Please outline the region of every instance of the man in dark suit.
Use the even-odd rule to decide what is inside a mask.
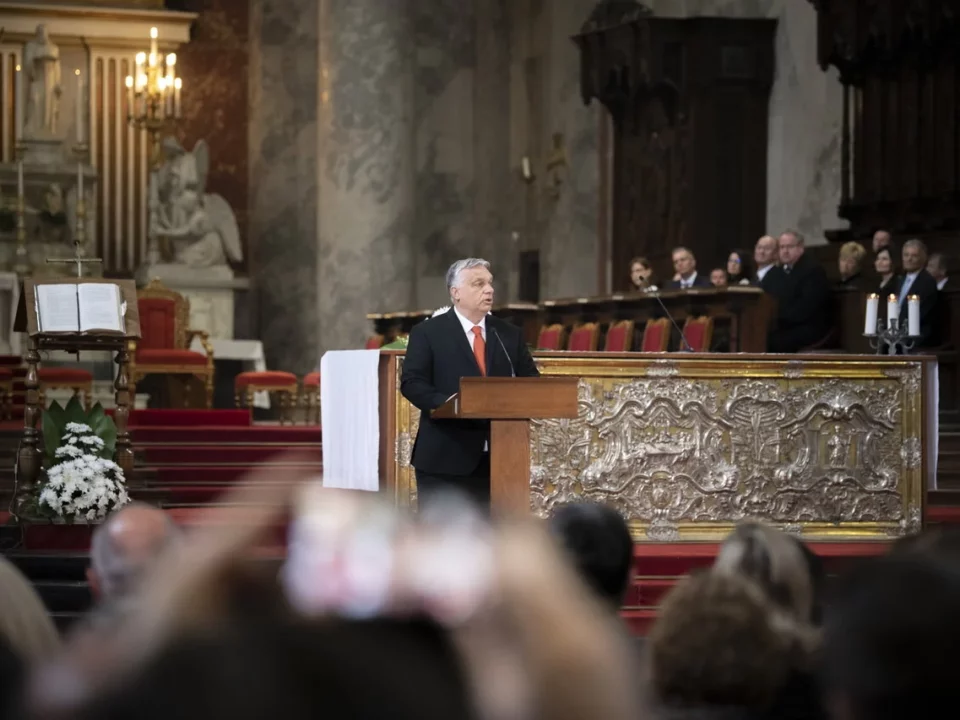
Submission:
[[[783,274],[772,287],[771,292],[778,299],[777,325],[769,338],[770,351],[780,353],[794,353],[825,339],[833,321],[830,310],[831,290],[825,271],[814,259],[805,254],[804,238],[798,231],[787,230],[778,239],[779,256]]]
[[[669,289],[711,288],[709,277],[698,275],[696,268],[696,259],[692,252],[684,247],[677,247],[672,254],[673,267],[679,279],[672,280],[668,286]]]
[[[920,338],[916,342],[915,348],[936,347],[939,343],[939,325],[938,308],[939,292],[936,279],[925,268],[927,261],[927,248],[920,240],[912,239],[903,244],[902,257],[903,274],[898,295],[900,311],[899,320],[900,327],[906,327],[909,319],[908,309],[910,296],[918,296],[920,305]]]
[[[768,293],[773,293],[775,287],[781,282],[784,275],[783,270],[777,265],[778,259],[778,240],[769,235],[764,235],[756,243],[754,253],[754,259],[757,269],[755,276],[751,280],[751,284],[759,287]]]
[[[433,419],[430,413],[458,392],[461,378],[483,376],[516,377],[538,377],[539,372],[528,350],[520,329],[489,314],[494,298],[493,279],[488,261],[470,258],[455,262],[447,271],[446,284],[453,306],[450,310],[417,325],[411,331],[403,365],[401,392],[422,413],[412,456],[420,497],[447,488],[456,488],[487,504],[490,498],[489,421]]]

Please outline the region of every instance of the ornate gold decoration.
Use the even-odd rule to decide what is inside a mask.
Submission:
[[[616,506],[628,518],[636,540],[717,540],[743,519],[762,519],[809,538],[879,539],[919,530],[924,491],[922,363],[904,359],[791,360],[724,357],[637,360],[539,356],[536,363],[543,374],[580,376],[580,415],[577,419],[532,421],[531,440],[531,499],[533,511],[544,517],[561,504],[586,499]],[[400,396],[397,403],[398,455],[398,500],[410,502],[415,492],[415,477],[409,461],[420,413]]]

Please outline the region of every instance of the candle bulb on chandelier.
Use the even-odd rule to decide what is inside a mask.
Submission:
[[[178,76],[174,81],[174,117],[179,119],[181,116],[181,96],[182,80]]]
[[[158,49],[157,44],[158,32],[156,27],[151,27],[150,31],[151,43],[150,47],[149,64],[150,67],[154,67],[157,65]]]
[[[171,53],[166,56],[165,66],[166,76],[166,85],[167,91],[165,109],[165,115],[169,117],[174,114],[175,103],[175,99],[176,53]]]
[[[875,293],[868,295],[866,306],[864,329],[864,335],[869,336],[873,336],[877,334],[879,299],[879,295]]]
[[[125,85],[127,90],[126,94],[127,110],[127,114],[128,118],[132,116],[134,112],[134,103],[133,76],[129,75],[125,79]]]
[[[15,122],[17,138],[18,143],[21,139],[23,134],[24,114],[24,107],[25,101],[23,93],[23,84],[21,66],[16,64],[15,81],[15,103],[16,111]]]
[[[77,145],[83,145],[84,141],[83,116],[83,86],[82,77],[80,69],[75,69],[76,83],[75,121],[76,129],[76,141]]]

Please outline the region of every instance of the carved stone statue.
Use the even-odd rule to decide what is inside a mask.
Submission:
[[[59,103],[62,92],[59,48],[49,39],[45,25],[41,24],[37,26],[35,36],[24,45],[22,61],[26,96],[24,119],[24,138],[47,138],[56,134],[59,117]]]
[[[243,260],[239,230],[234,213],[224,198],[218,194],[205,192],[209,161],[208,145],[202,140],[198,141],[191,152],[187,152],[174,138],[168,137],[161,143],[165,161],[152,178],[150,191],[151,209],[150,217],[151,235],[169,241],[173,262],[192,268],[228,267],[228,263]]]

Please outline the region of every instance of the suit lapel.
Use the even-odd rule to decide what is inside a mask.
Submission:
[[[454,344],[458,346],[465,355],[468,363],[473,372],[469,375],[480,375],[480,369],[477,363],[468,339],[461,323],[453,308],[443,315],[450,316],[446,319],[449,325],[449,331],[454,335]]]
[[[492,328],[491,321],[492,316],[486,316],[486,330],[485,364],[487,369],[487,376],[493,376],[494,358],[496,355],[495,350],[499,350],[499,347],[494,347],[495,342],[499,346],[497,339],[494,335],[498,332]]]

